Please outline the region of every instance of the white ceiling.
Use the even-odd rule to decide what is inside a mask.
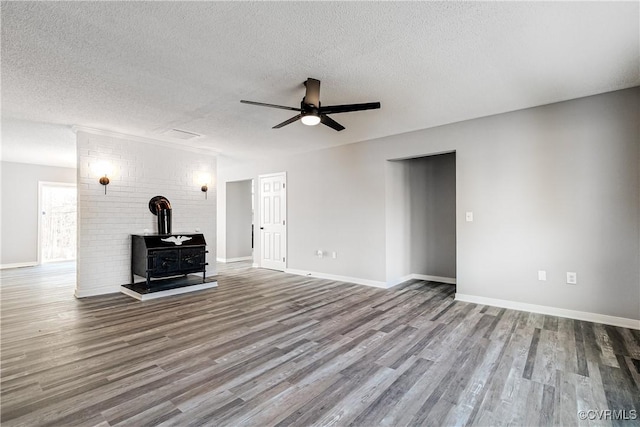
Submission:
[[[3,160],[74,165],[72,124],[184,144],[163,133],[176,128],[204,135],[186,143],[235,157],[298,152],[344,144],[640,85],[639,2],[109,2],[2,2],[2,148]],[[324,105],[381,101],[382,109],[331,116],[347,128],[339,133],[325,126],[307,127],[298,122],[275,131],[272,126],[292,116],[295,112],[240,104],[241,99],[299,107],[307,76],[322,80],[320,99]],[[49,158],[51,152],[61,156],[66,149],[67,161]]]

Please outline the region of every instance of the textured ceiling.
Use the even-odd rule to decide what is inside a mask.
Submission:
[[[185,143],[234,157],[305,151],[380,137],[640,85],[639,2],[174,2],[2,2],[2,70],[3,159],[12,160],[19,149],[47,158],[46,151],[38,151],[38,139],[46,147],[56,147],[56,139],[72,139],[64,128],[77,125],[185,144],[165,134],[172,127],[204,135]],[[320,99],[324,105],[380,101],[382,109],[331,116],[347,128],[339,133],[325,126],[307,127],[298,122],[275,131],[271,127],[296,113],[241,104],[240,98],[297,107],[305,91],[302,83],[308,76],[322,80]],[[28,127],[30,121],[42,123]]]

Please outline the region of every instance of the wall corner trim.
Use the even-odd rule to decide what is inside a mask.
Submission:
[[[359,278],[315,272],[293,269],[285,269],[285,273],[317,278],[324,279],[332,280],[374,287],[381,288],[385,289],[390,287],[386,282],[378,281],[367,279]]]
[[[455,300],[457,301],[473,303],[534,313],[550,315],[578,320],[604,324],[632,329],[640,330],[640,320],[619,317],[601,314],[559,308],[498,299],[455,293]]]

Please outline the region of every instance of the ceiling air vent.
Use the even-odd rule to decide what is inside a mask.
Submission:
[[[201,135],[196,133],[183,130],[177,129],[174,128],[165,132],[164,134],[170,137],[183,140],[187,140],[200,137]]]

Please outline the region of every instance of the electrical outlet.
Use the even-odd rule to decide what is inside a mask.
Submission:
[[[320,249],[316,251],[316,255],[320,258],[322,258],[324,254],[322,250],[321,251]]]
[[[546,281],[547,279],[546,271],[542,270],[539,270],[538,273],[538,280],[541,281]]]
[[[333,251],[332,253],[332,257],[333,259],[337,259],[337,252]]]
[[[573,285],[577,284],[577,273],[575,272],[567,272],[567,284],[573,284]]]
[[[466,212],[465,217],[466,221],[469,222],[473,222],[473,212]]]

